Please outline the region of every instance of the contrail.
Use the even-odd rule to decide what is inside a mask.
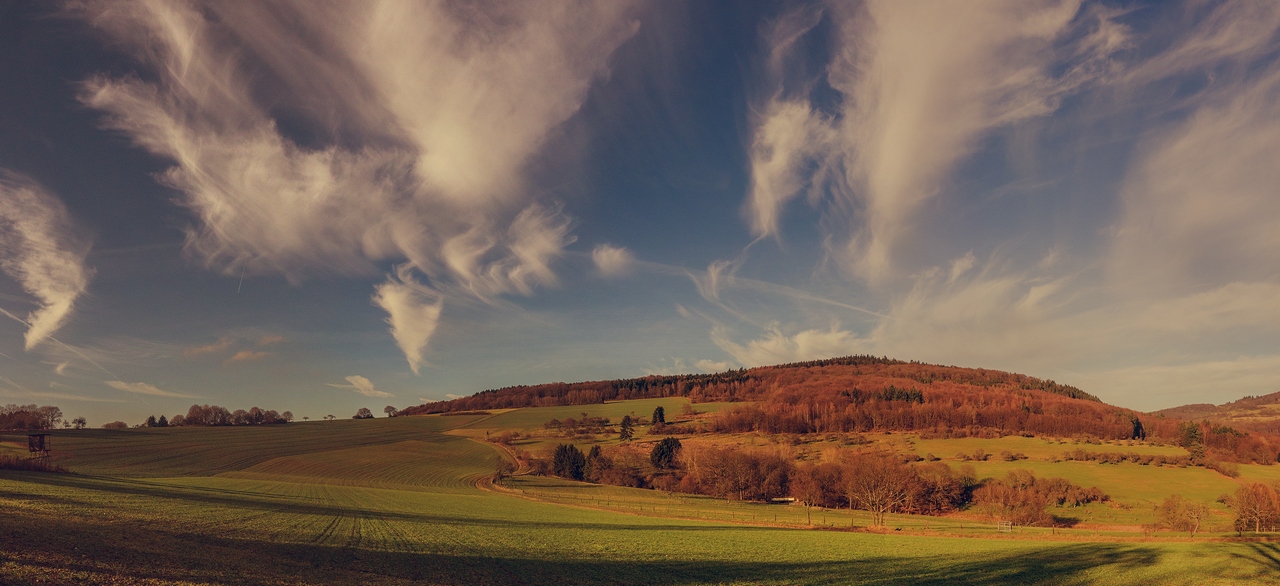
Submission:
[[[90,364],[117,380],[121,380],[121,377],[90,358],[78,349],[65,343],[50,335],[48,339],[52,340],[66,349],[74,353]],[[9,317],[29,327],[31,323],[0,307],[0,312]],[[143,402],[146,406],[151,407],[143,398],[133,393],[135,398]]]

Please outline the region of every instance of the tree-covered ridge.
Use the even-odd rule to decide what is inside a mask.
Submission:
[[[472,396],[411,407],[404,410],[405,415],[473,410],[589,404],[620,400],[682,396],[697,402],[726,401],[760,401],[779,388],[800,384],[806,385],[838,378],[874,376],[886,379],[904,379],[893,387],[909,393],[914,388],[907,381],[929,386],[939,383],[951,383],[986,389],[1019,390],[1034,390],[1076,399],[1099,402],[1097,398],[1077,388],[1020,374],[984,369],[976,369],[937,365],[866,355],[857,355],[728,371],[708,374],[654,375],[629,379],[513,386],[483,391]],[[864,388],[852,383],[845,389]],[[887,391],[886,387],[862,390]]]

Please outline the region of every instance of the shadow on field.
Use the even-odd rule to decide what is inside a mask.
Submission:
[[[1252,552],[1249,554],[1232,554],[1232,557],[1240,560],[1254,563],[1264,567],[1267,567],[1273,572],[1280,576],[1280,544],[1272,542],[1253,542],[1243,544]]]
[[[723,531],[768,530],[768,528],[731,525],[678,523],[662,524],[660,518],[652,518],[655,522],[630,524],[614,523],[560,522],[542,519],[529,521],[501,518],[468,517],[454,514],[448,515],[367,509],[354,506],[327,504],[322,499],[294,496],[277,496],[258,492],[156,483],[144,480],[76,475],[62,475],[58,477],[23,477],[24,482],[143,497],[153,499],[244,509],[269,513],[280,512],[335,517],[352,516],[377,518],[388,521],[404,521],[440,525],[509,528],[519,527],[623,530],[634,529],[676,531]]]
[[[157,512],[152,523],[113,522],[110,508],[97,504],[107,517],[75,518],[80,511],[72,500],[44,511],[17,508],[0,517],[0,583],[145,583],[167,580],[219,584],[295,583],[382,584],[661,584],[677,586],[712,583],[844,584],[855,583],[971,584],[1086,583],[1106,576],[1123,582],[1129,571],[1143,571],[1162,562],[1158,548],[1139,544],[1053,542],[969,555],[928,555],[929,538],[920,538],[918,550],[898,556],[870,556],[852,546],[840,561],[788,562],[785,551],[766,550],[716,553],[716,559],[691,559],[675,545],[663,546],[662,535],[691,531],[708,532],[696,537],[714,545],[721,531],[762,532],[760,549],[805,532],[753,527],[704,524],[631,524],[528,521],[372,511],[353,507],[329,506],[307,499],[277,498],[239,491],[181,487],[142,481],[87,477],[27,475],[22,481],[146,498]],[[405,536],[380,541],[385,550],[363,545],[358,527],[331,543],[282,543],[314,536],[314,530],[293,530],[283,525],[275,537],[221,524],[185,526],[181,518],[165,519],[165,503],[176,501],[189,504],[239,508],[251,513],[308,513],[336,518],[364,516],[457,528],[475,536],[473,552],[447,538],[425,542]],[[548,529],[547,538],[577,530],[605,529],[604,545],[616,545],[615,553],[568,552],[574,559],[556,558],[554,548],[511,551],[485,537],[517,526],[538,536],[537,529]],[[1280,570],[1280,543],[1240,544],[1233,569],[1244,575],[1268,576]],[[640,553],[628,553],[629,544],[648,539]],[[12,497],[41,500],[29,492]],[[834,540],[827,547],[850,541]]]
[[[1112,544],[1078,544],[1008,555],[958,559],[951,556],[877,557],[820,563],[732,562],[717,560],[659,561],[594,559],[567,560],[397,552],[302,544],[283,544],[186,533],[172,529],[88,527],[59,520],[41,519],[38,527],[28,522],[0,533],[0,582],[99,583],[123,584],[170,580],[217,584],[290,583],[387,584],[425,583],[467,585],[490,584],[651,584],[675,585],[739,583],[824,584],[877,583],[952,584],[1068,583],[1085,581],[1100,575],[1123,576],[1126,569],[1144,568],[1159,562],[1160,555],[1152,548]]]

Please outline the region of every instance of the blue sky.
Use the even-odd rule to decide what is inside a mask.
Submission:
[[[1150,409],[1275,392],[1280,384],[1280,124],[1280,5],[1251,2],[880,2],[526,3],[278,2],[254,4],[126,1],[49,6],[12,2],[0,7],[0,388],[0,402],[54,404],[93,423],[183,412],[193,402],[348,416],[361,406],[408,405],[513,384],[709,371],[859,353],[1021,372],[1075,385],[1119,406]]]

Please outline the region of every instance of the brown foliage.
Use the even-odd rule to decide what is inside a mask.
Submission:
[[[1019,469],[1011,471],[1003,480],[989,480],[973,492],[973,502],[978,509],[993,519],[1009,521],[1021,525],[1040,525],[1053,521],[1046,509],[1051,504],[1062,506],[1078,506],[1092,502],[1105,501],[1109,498],[1095,487],[1086,489],[1072,484],[1064,478],[1037,479],[1031,472]]]

